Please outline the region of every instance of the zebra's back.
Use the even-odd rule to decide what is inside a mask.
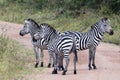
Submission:
[[[73,35],[76,37],[76,49],[79,50],[84,50],[89,48],[89,44],[90,36],[89,35],[91,34],[86,33],[78,32],[66,31],[68,32],[64,32],[64,34]]]
[[[73,43],[74,39],[73,41],[73,36],[69,35],[60,35],[62,36],[57,36],[57,38],[53,39],[51,43],[50,41],[50,44],[48,46],[49,50],[54,51],[57,53],[62,53],[60,52],[64,53],[68,53],[71,52],[73,45],[74,41]]]

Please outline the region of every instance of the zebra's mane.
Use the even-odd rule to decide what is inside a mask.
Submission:
[[[39,27],[38,23],[34,20],[29,18],[30,19],[26,19],[27,21],[31,21],[32,22],[36,25],[38,26],[36,27]]]
[[[95,29],[93,28],[98,28],[99,24],[100,21],[97,22],[91,26],[91,30]]]
[[[56,29],[55,29],[50,25],[46,23],[42,23],[41,25],[40,23],[40,26],[44,26],[49,28],[51,30],[55,32],[57,32]]]

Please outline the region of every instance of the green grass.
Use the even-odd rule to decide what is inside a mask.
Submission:
[[[30,74],[34,71],[35,71],[34,64],[34,55],[33,51],[27,49],[21,45],[17,42],[8,38],[4,36],[0,35],[0,80],[14,80],[12,79],[18,80],[24,78],[25,75]],[[41,68],[39,69],[38,67],[39,72],[41,69]]]
[[[41,9],[43,10],[39,9],[31,8],[30,6],[30,8],[26,5],[20,5],[19,3],[19,5],[11,3],[4,5],[6,4],[2,3],[4,4],[0,10],[0,19],[4,21],[12,22],[17,23],[22,23],[22,24],[24,23],[24,19],[31,18],[38,22],[39,23],[47,23],[51,25],[56,29],[59,31],[63,32],[66,31],[70,30],[73,31],[80,31],[84,32],[88,30],[88,28],[89,30],[91,25],[92,25],[103,17],[106,16],[111,20],[111,25],[115,33],[113,36],[111,36],[105,35],[103,41],[106,42],[114,43],[115,44],[120,45],[120,15],[110,14],[106,15],[96,12],[93,11],[88,9],[85,13],[85,14],[80,13],[80,15],[74,18],[74,15],[71,16],[70,12],[69,11],[65,11],[64,14],[60,14],[59,11],[59,9],[55,9],[51,10],[46,8],[47,9]]]

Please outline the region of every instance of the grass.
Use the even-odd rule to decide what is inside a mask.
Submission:
[[[91,28],[89,27],[92,25],[103,17],[106,16],[111,20],[111,25],[115,33],[113,36],[104,36],[106,37],[102,40],[105,42],[108,42],[113,43],[119,45],[120,45],[120,26],[119,28],[120,24],[120,16],[118,15],[113,14],[109,15],[105,15],[97,13],[91,12],[86,12],[86,14],[79,14],[81,15],[75,18],[71,16],[70,17],[67,13],[63,14],[57,14],[57,11],[55,10],[50,10],[46,9],[42,10],[38,11],[40,10],[28,9],[24,9],[23,7],[15,5],[17,7],[14,7],[14,5],[10,5],[12,6],[9,6],[0,10],[0,19],[6,21],[17,23],[22,23],[22,24],[24,23],[24,19],[31,18],[38,22],[39,23],[47,23],[51,25],[56,29],[59,31],[63,32],[66,31],[70,30],[73,31],[82,31],[82,32],[86,31]]]
[[[24,19],[31,18],[38,22],[39,23],[47,23],[51,25],[56,29],[59,31],[63,32],[66,31],[70,30],[73,31],[79,31],[84,32],[91,28],[89,27],[92,25],[103,17],[106,16],[111,20],[111,25],[115,33],[113,36],[111,36],[105,35],[104,39],[102,40],[105,42],[113,43],[119,45],[120,45],[120,26],[119,28],[120,24],[120,15],[111,14],[107,15],[106,15],[92,11],[89,10],[84,14],[81,13],[80,15],[74,18],[74,15],[71,16],[70,12],[69,14],[69,11],[64,12],[64,14],[60,14],[58,9],[54,10],[56,9],[51,10],[47,9],[40,10],[33,8],[30,7],[30,8],[23,5],[19,5],[11,3],[5,5],[5,4],[1,2],[0,3],[3,4],[4,4],[4,6],[0,6],[2,7],[0,10],[0,19],[5,21],[17,23],[22,23],[22,24],[24,23]],[[1,1],[5,2],[2,0],[1,0]]]
[[[25,75],[30,74],[35,70],[33,66],[34,66],[34,55],[33,51],[27,49],[21,45],[17,42],[8,38],[8,37],[1,35],[0,36],[0,80],[14,80],[12,79],[16,80],[24,78]],[[39,69],[38,67],[38,70],[41,70],[41,68]]]

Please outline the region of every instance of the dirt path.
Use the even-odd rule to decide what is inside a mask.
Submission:
[[[87,49],[86,51],[79,51],[79,62],[77,64],[77,73],[75,76],[73,73],[73,63],[72,59],[73,61],[72,55],[70,55],[71,59],[69,67],[67,74],[67,75],[64,76],[60,74],[63,72],[58,72],[58,74],[56,75],[52,75],[51,73],[53,69],[54,68],[49,68],[49,69],[45,67],[41,72],[37,71],[36,73],[36,70],[30,75],[25,76],[22,80],[120,80],[120,47],[113,44],[102,43],[98,46],[96,54],[96,62],[97,68],[98,69],[89,71],[88,68],[88,53]],[[18,41],[28,48],[32,49],[31,40],[29,35],[27,35],[23,37],[19,36],[19,32],[21,28],[22,30],[23,25],[10,23],[0,21],[0,28],[3,27],[6,29],[7,29],[7,34],[9,37],[14,39]],[[45,53],[45,60],[46,64],[44,65],[47,65],[48,55],[46,50]]]

